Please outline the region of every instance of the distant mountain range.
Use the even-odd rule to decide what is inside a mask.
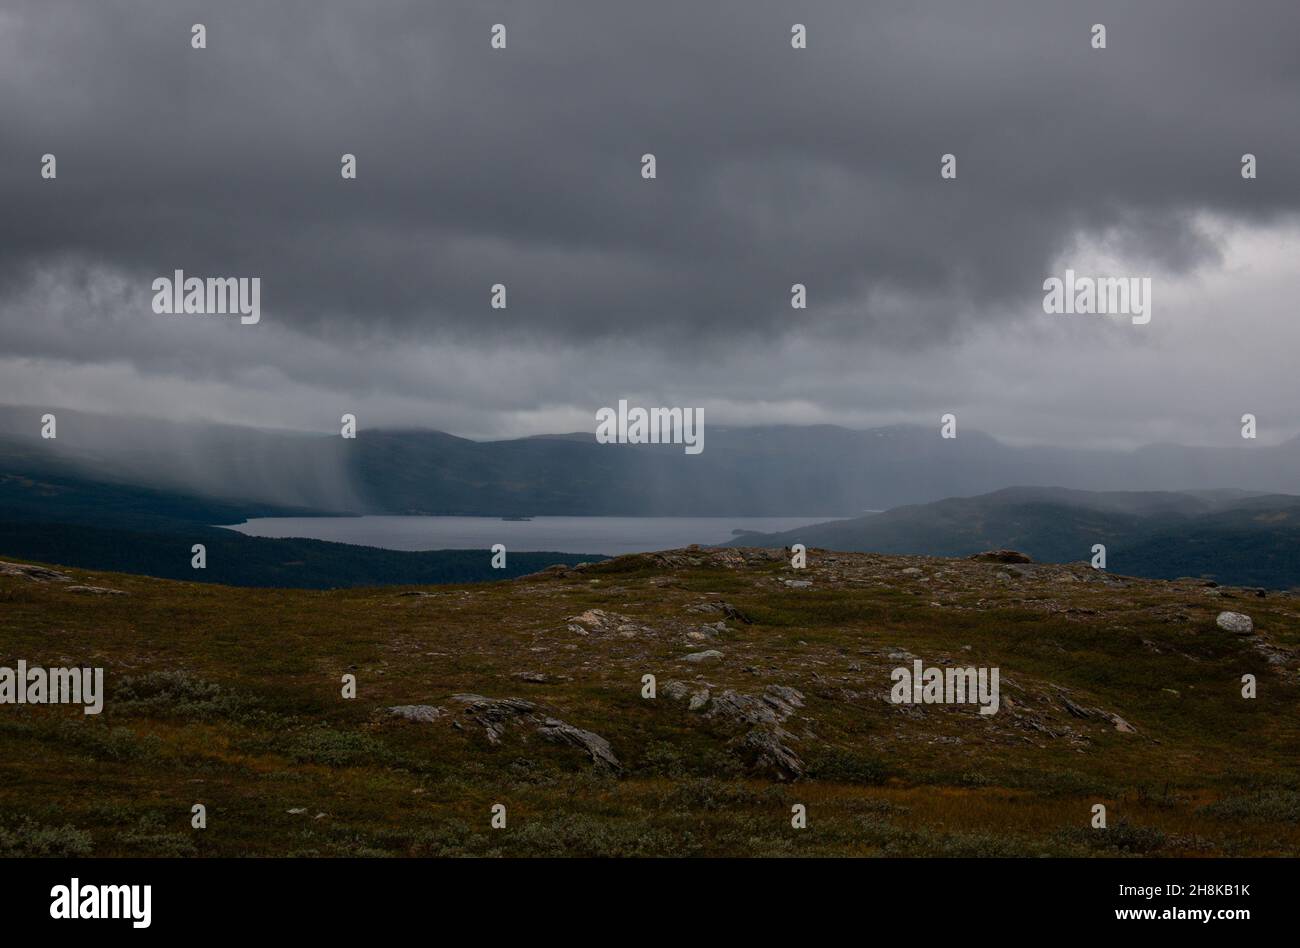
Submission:
[[[991,549],[1012,548],[1044,562],[1090,561],[1094,543],[1106,546],[1108,571],[1151,578],[1206,577],[1226,584],[1280,588],[1300,587],[1300,496],[1256,494],[1237,490],[1170,492],[1090,492],[1058,488],[1014,487],[974,497],[953,498],[922,505],[905,505],[880,514],[811,525],[779,534],[746,533],[728,545],[778,547],[796,543],[833,550],[960,557]]]
[[[165,489],[91,479],[55,470],[40,457],[16,460],[11,456],[0,465],[0,559],[6,556],[55,564],[233,586],[316,588],[496,581],[532,573],[555,564],[602,560],[604,556],[538,552],[509,552],[505,569],[492,568],[488,550],[398,551],[305,539],[275,539],[252,537],[214,526],[256,517],[301,515],[320,512],[251,502],[233,502]],[[191,567],[191,547],[197,543],[206,547],[206,569]]]
[[[709,427],[702,455],[686,456],[681,446],[601,445],[588,433],[480,442],[428,430],[360,429],[358,438],[121,418],[59,411],[59,437],[53,442],[37,438],[42,408],[0,408],[0,470],[53,469],[85,477],[239,501],[334,512],[480,515],[853,516],[868,511],[986,493],[1020,483],[1098,491],[1183,491],[1231,487],[1261,493],[1300,493],[1300,438],[1274,447],[1246,440],[1227,448],[1155,445],[1132,451],[1013,446],[971,429],[948,441],[934,428],[899,426],[858,431],[832,426]]]
[[[355,441],[326,435],[112,417],[59,410],[57,439],[39,438],[41,408],[0,408],[0,552],[58,563],[247,585],[325,586],[502,578],[553,563],[598,558],[511,553],[509,571],[489,571],[480,552],[403,553],[305,540],[267,540],[213,528],[255,517],[364,513],[508,516],[814,516],[851,518],[777,535],[740,537],[736,545],[805,545],[847,550],[960,556],[995,547],[1012,547],[1044,561],[1086,560],[1094,543],[1106,544],[1110,570],[1152,577],[1205,576],[1232,583],[1284,587],[1300,582],[1300,438],[1273,447],[1245,441],[1230,448],[1150,447],[1130,452],[1011,446],[973,430],[947,441],[936,430],[905,426],[856,431],[830,426],[707,429],[705,453],[687,457],[680,446],[601,445],[588,433],[478,442],[432,430],[361,429]],[[175,534],[222,550],[221,566],[195,576]]]

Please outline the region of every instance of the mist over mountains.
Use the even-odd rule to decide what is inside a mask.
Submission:
[[[897,426],[858,431],[834,426],[709,427],[705,453],[687,457],[679,445],[600,445],[586,432],[479,443],[435,430],[361,428],[355,441],[323,434],[113,417],[58,410],[58,439],[39,438],[41,408],[0,408],[0,462],[10,471],[58,471],[92,479],[194,493],[201,496],[334,513],[485,515],[805,516],[850,517],[868,511],[985,493],[1020,484],[1097,491],[1182,491],[1230,488],[1265,493],[1300,493],[1300,438],[1273,446],[1243,439],[1231,448],[1152,445],[1131,452],[1009,445],[985,433],[964,429],[956,439],[941,439],[937,427]]]
[[[275,541],[233,536],[210,526],[259,516],[356,513],[482,515],[734,516],[817,515],[841,519],[780,534],[746,534],[735,545],[784,546],[797,542],[836,550],[956,556],[1007,546],[1052,563],[1087,560],[1094,543],[1104,543],[1114,570],[1153,577],[1201,576],[1238,584],[1285,587],[1300,583],[1300,509],[1297,441],[1269,447],[1245,441],[1240,449],[1157,446],[1126,453],[1007,445],[976,431],[948,440],[917,426],[856,431],[831,426],[712,429],[705,454],[687,457],[677,445],[601,445],[584,433],[480,443],[433,430],[362,430],[354,441],[326,435],[105,417],[60,411],[57,439],[33,438],[41,412],[10,408],[0,414],[0,523],[6,523],[9,551],[47,560],[182,576],[188,568],[166,535],[179,530],[227,549],[241,569],[204,577],[220,581],[327,586],[392,577],[474,576],[481,563],[429,563],[392,553],[311,541]]]
[[[1106,569],[1116,573],[1155,578],[1201,577],[1232,585],[1286,588],[1300,585],[1300,496],[1229,490],[1174,492],[1097,492],[1038,487],[1013,487],[974,497],[951,498],[926,504],[901,506],[879,514],[811,525],[775,534],[745,533],[729,546],[784,547],[796,543],[839,551],[962,557],[993,549],[1015,549],[1042,563],[1091,562],[1096,544],[1106,547]]]
[[[1300,584],[1300,496],[1300,440],[1269,447],[1248,440],[1233,449],[1160,445],[1129,452],[1012,446],[972,430],[945,441],[936,430],[904,426],[857,431],[831,426],[712,427],[703,455],[686,456],[679,445],[609,445],[581,432],[483,443],[432,430],[361,429],[354,440],[322,434],[120,418],[56,410],[58,438],[40,439],[38,409],[0,409],[0,524],[5,552],[53,562],[181,577],[191,573],[183,551],[196,539],[226,551],[224,571],[206,570],[205,581],[326,587],[366,582],[494,578],[486,565],[458,550],[450,561],[321,541],[252,539],[212,527],[264,516],[383,514],[499,516],[808,516],[830,521],[779,534],[745,534],[734,545],[783,547],[795,542],[834,550],[952,556],[1008,546],[1047,563],[1087,560],[1095,543],[1107,545],[1110,570],[1151,577],[1201,576],[1232,584],[1283,587]],[[547,565],[534,553],[527,565]],[[177,531],[191,539],[177,548]]]

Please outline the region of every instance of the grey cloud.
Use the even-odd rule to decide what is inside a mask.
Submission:
[[[1048,268],[1082,236],[1101,238],[1124,260],[1176,274],[1220,263],[1221,244],[1195,224],[1203,212],[1263,228],[1300,208],[1294,165],[1300,149],[1300,60],[1293,54],[1300,10],[1293,2],[892,2],[569,2],[550,4],[455,2],[18,2],[0,15],[0,328],[6,355],[76,363],[126,363],[142,375],[336,392],[381,399],[403,418],[423,400],[478,431],[499,427],[482,414],[582,406],[627,379],[740,404],[776,391],[832,416],[859,413],[862,388],[827,379],[803,388],[778,380],[785,339],[808,343],[789,372],[818,376],[850,354],[900,353],[909,375],[876,386],[917,396],[918,373],[942,373],[962,338],[1032,317]],[[252,334],[188,322],[162,326],[147,308],[149,280],[173,270],[263,277],[264,323]],[[480,369],[497,349],[522,352],[509,379],[426,378],[412,352],[464,353]],[[1261,179],[1245,184],[1236,172],[1242,151],[1259,155]],[[787,299],[791,282],[808,284],[811,308],[794,315]],[[796,53],[787,43],[791,21],[808,24],[811,49]],[[488,287],[507,283],[511,309],[490,311]],[[509,51],[489,50],[488,26],[507,23]],[[1108,24],[1109,49],[1088,48],[1090,23]],[[58,155],[58,181],[38,178],[40,154]],[[190,23],[208,25],[209,49],[189,49]],[[958,181],[939,180],[939,156],[958,155]],[[341,153],[358,155],[359,180],[339,179]],[[659,180],[640,180],[639,156],[657,154]],[[735,374],[709,380],[708,366],[724,364]],[[610,352],[635,365],[601,364]]]
[[[519,331],[563,336],[684,334],[702,338],[788,330],[788,284],[807,282],[815,304],[808,315],[866,333],[879,323],[870,290],[944,294],[952,304],[929,311],[901,343],[945,340],[966,300],[994,309],[1033,297],[1047,265],[1078,230],[1117,227],[1150,258],[1184,268],[1214,255],[1186,226],[1187,213],[1202,207],[1249,217],[1295,209],[1300,192],[1280,167],[1297,153],[1300,77],[1291,45],[1300,11],[1289,3],[1060,4],[1027,2],[780,5],[776,3],[582,3],[530,6],[465,3],[19,3],[7,21],[2,245],[10,268],[68,251],[143,278],[172,269],[262,275],[272,317],[313,332],[452,332],[474,338]],[[512,320],[486,319],[487,287],[500,280],[512,288]],[[1246,189],[1235,173],[1240,152],[1254,150],[1269,173]],[[47,149],[60,155],[60,181],[39,181],[35,159]],[[800,54],[788,48],[789,21],[808,22],[812,48]],[[488,49],[488,26],[499,18],[512,30],[507,53]],[[940,182],[937,160],[947,150],[959,155],[959,181]],[[660,180],[640,181],[637,161],[644,150],[659,156]],[[188,25],[198,19],[209,27],[209,49],[189,50]],[[1110,49],[1088,49],[1088,25],[1108,22]],[[339,179],[338,155],[358,154],[360,179]]]

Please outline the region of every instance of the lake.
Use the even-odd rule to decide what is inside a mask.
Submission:
[[[365,516],[357,517],[316,517],[260,518],[226,527],[251,536],[277,538],[306,538],[406,551],[454,549],[487,549],[499,542],[510,552],[553,552],[616,555],[683,547],[693,544],[718,544],[733,539],[733,529],[778,532],[833,519],[824,517],[537,517],[527,521],[508,521],[490,517],[448,516]]]

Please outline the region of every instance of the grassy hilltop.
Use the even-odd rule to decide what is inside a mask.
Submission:
[[[79,707],[0,706],[0,855],[1032,855],[1300,855],[1300,597],[1186,581],[1133,580],[1074,565],[1036,565],[811,551],[807,569],[793,571],[779,549],[688,550],[629,556],[492,584],[323,591],[255,589],[0,563],[0,665],[104,666],[108,698],[101,716],[85,716]],[[970,707],[892,705],[889,671],[916,658],[929,664],[1000,667],[1001,710],[989,717]],[[1215,625],[1225,609],[1252,616],[1255,633],[1239,636]],[[1094,803],[1107,805],[1108,829],[1089,828]],[[206,805],[208,828],[190,829],[191,806]],[[806,805],[808,829],[791,828],[792,805]],[[494,803],[507,806],[507,828],[489,827]],[[342,675],[357,675],[357,698],[340,697]],[[1258,698],[1242,699],[1240,678],[1256,675]],[[641,697],[645,674],[657,676],[657,698]]]

